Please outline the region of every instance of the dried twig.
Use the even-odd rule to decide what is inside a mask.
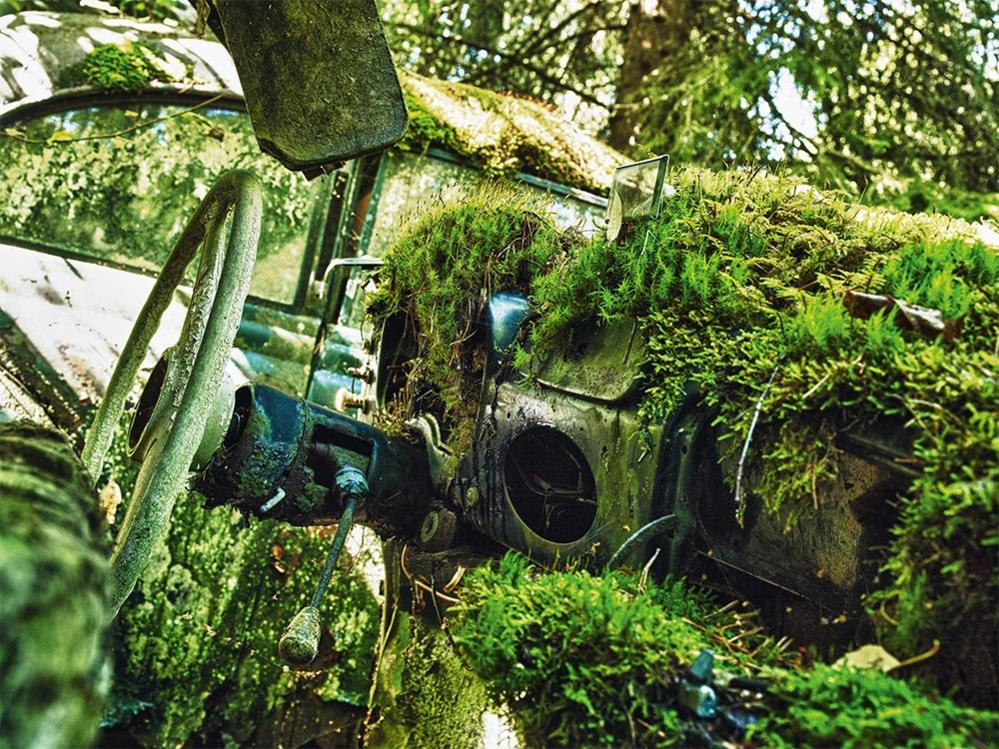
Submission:
[[[748,449],[762,409],[763,402],[786,355],[782,354],[775,365],[770,377],[756,404],[753,416],[740,457],[738,465],[734,500],[736,505],[736,518],[741,528],[744,523],[745,508],[741,498],[742,481]]]

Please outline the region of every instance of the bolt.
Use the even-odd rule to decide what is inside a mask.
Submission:
[[[370,384],[374,379],[372,370],[368,367],[350,367],[345,370],[345,373],[350,376]]]
[[[335,394],[333,406],[336,411],[343,412],[350,408],[357,408],[366,413],[370,410],[371,402],[369,399],[357,394],[351,393],[345,388],[339,388]]]
[[[448,509],[440,509],[429,512],[422,523],[419,538],[419,544],[425,551],[432,552],[443,551],[451,547],[455,539],[457,522],[457,516]]]

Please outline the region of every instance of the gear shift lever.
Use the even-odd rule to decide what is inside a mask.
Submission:
[[[282,658],[291,665],[301,666],[310,663],[317,655],[321,633],[320,604],[330,582],[347,535],[352,527],[354,513],[363,503],[368,491],[368,484],[364,475],[357,467],[347,465],[340,469],[335,476],[335,486],[344,501],[344,508],[318,584],[310,604],[299,611],[288,625],[278,644],[278,649]]]

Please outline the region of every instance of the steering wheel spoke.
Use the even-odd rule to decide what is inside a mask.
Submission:
[[[134,424],[129,436],[130,446],[141,465],[135,487],[112,551],[112,613],[116,614],[149,560],[156,542],[165,533],[176,497],[183,490],[223,378],[248,291],[259,238],[262,203],[261,190],[255,176],[242,170],[224,174],[204,199],[175,246],[134,325],[87,436],[81,459],[96,483],[130,391],[165,310],[199,248],[203,249],[187,315],[177,344],[166,357],[165,370],[153,374],[163,379],[155,403],[139,404],[148,408],[144,423]]]

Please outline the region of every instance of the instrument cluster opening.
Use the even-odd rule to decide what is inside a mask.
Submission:
[[[546,426],[536,426],[519,435],[508,445],[504,466],[504,479],[507,496],[520,520],[541,537],[554,543],[570,543],[582,539],[591,528],[596,517],[597,504],[595,483],[592,471],[578,446],[566,435],[554,428]]]

